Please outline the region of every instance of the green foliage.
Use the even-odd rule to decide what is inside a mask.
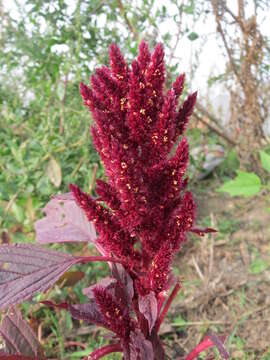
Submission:
[[[236,170],[237,174],[237,177],[229,181],[224,183],[217,191],[222,192],[228,192],[232,196],[241,196],[248,197],[253,196],[257,194],[264,188],[268,190],[269,188],[269,184],[264,185],[261,180],[259,176],[254,173],[250,172],[246,172],[238,170]],[[259,153],[262,167],[265,170],[270,174],[270,155],[262,149]],[[235,162],[235,158],[232,151],[230,160],[234,166],[238,164]]]
[[[227,192],[232,196],[242,196],[247,197],[255,195],[259,193],[261,189],[261,181],[259,177],[254,173],[251,173],[238,170],[237,173],[237,177],[234,179],[226,183],[221,187],[217,190],[220,192]]]
[[[270,155],[268,154],[264,151],[260,151],[260,158],[262,166],[266,171],[270,173]]]
[[[193,41],[199,38],[199,36],[196,32],[192,32],[188,35],[188,39],[192,41]]]

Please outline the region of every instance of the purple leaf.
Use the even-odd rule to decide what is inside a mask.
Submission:
[[[106,325],[104,318],[99,309],[99,308],[95,302],[93,301],[89,303],[83,304],[79,304],[71,305],[65,302],[57,304],[56,304],[51,301],[41,301],[44,305],[62,309],[69,311],[72,317],[78,320],[83,320],[89,323],[91,323],[108,328]]]
[[[95,229],[93,223],[89,222],[81,208],[76,203],[72,193],[68,193],[53,197],[44,208],[45,215],[47,216],[35,223],[35,228],[37,241],[42,243],[63,242],[84,242],[95,241],[96,237]]]
[[[154,360],[154,354],[152,345],[150,341],[146,340],[143,334],[138,330],[134,331],[136,332],[131,332],[130,337],[131,341],[130,348],[130,360],[138,360],[136,359],[145,360]]]
[[[127,303],[131,305],[134,294],[133,280],[123,266],[120,264],[115,263],[112,267],[112,274],[119,283],[121,284],[125,294],[126,300]],[[116,295],[121,296],[121,293]]]
[[[219,337],[214,334],[208,334],[208,336],[213,343],[217,348],[222,358],[227,360],[228,358],[229,360],[230,356],[226,349],[225,350],[224,344],[223,344],[226,339],[226,335],[225,337]]]
[[[139,296],[139,309],[140,311],[148,321],[149,329],[150,334],[151,332],[157,319],[157,301],[155,295],[155,293],[151,291],[148,295],[143,296]]]
[[[91,323],[108,328],[106,324],[105,320],[102,314],[99,309],[98,305],[93,301],[92,302],[83,304],[70,305],[68,309],[72,317],[79,320],[83,320],[89,323]]]
[[[78,258],[76,258],[71,255],[43,248],[36,245],[18,244],[13,246],[9,245],[4,245],[0,246],[0,309],[16,304],[30,298],[38,292],[44,292],[50,288],[72,265],[78,262]]]
[[[30,327],[27,322],[22,319],[20,312],[16,309],[12,309],[4,318],[1,325],[0,329],[0,333],[3,338],[5,342],[5,353],[4,358],[9,359],[27,359],[31,358],[40,359],[45,359],[43,351],[40,343]],[[8,354],[13,354],[12,357],[8,357]],[[3,358],[0,354],[0,359]]]
[[[102,279],[97,283],[89,287],[85,288],[82,290],[83,294],[87,296],[88,298],[92,299],[94,298],[94,294],[93,291],[95,287],[99,286],[104,288],[113,294],[114,294],[114,290],[116,281],[116,279],[110,277],[106,277]]]

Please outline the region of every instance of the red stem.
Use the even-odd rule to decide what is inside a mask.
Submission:
[[[90,262],[99,261],[106,262],[119,263],[123,265],[126,263],[119,259],[107,256],[88,256],[86,257],[78,257],[77,263],[86,263]]]
[[[164,293],[163,292],[158,294],[158,300],[157,298],[158,304],[158,317],[160,314],[161,310],[164,303],[165,299]]]
[[[122,348],[120,343],[116,343],[118,344],[113,344],[105,346],[94,351],[89,355],[82,360],[97,360],[111,353],[118,352],[122,352]]]
[[[181,285],[178,281],[174,288],[169,297],[161,313],[158,320],[157,319],[156,329],[157,333],[159,329],[173,301],[173,300],[177,294],[180,288],[181,288]]]
[[[186,358],[185,360],[192,360],[198,357],[199,354],[209,348],[216,345],[212,342],[212,341],[207,335],[204,340],[193,349]]]

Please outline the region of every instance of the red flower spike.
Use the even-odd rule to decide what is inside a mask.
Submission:
[[[159,117],[156,124],[155,129],[152,135],[153,149],[153,157],[156,152],[162,157],[167,156],[171,149],[173,144],[172,140],[175,132],[175,126],[176,104],[176,98],[174,90],[170,90],[167,96],[164,101],[161,112],[160,111]]]
[[[141,41],[138,58],[133,61],[130,70],[116,44],[110,45],[110,68],[102,66],[91,79],[92,89],[81,84],[81,92],[85,105],[91,110],[94,120],[92,129],[93,141],[103,161],[108,182],[98,180],[96,190],[99,197],[95,200],[75,187],[70,186],[78,204],[84,211],[88,219],[95,222],[99,237],[98,242],[106,253],[122,262],[124,270],[129,277],[129,289],[132,284],[132,291],[128,290],[120,278],[116,278],[115,291],[109,292],[99,286],[94,289],[94,299],[109,327],[121,340],[116,349],[122,349],[125,359],[138,350],[136,357],[140,357],[144,348],[155,352],[154,360],[164,360],[164,350],[157,334],[160,326],[180,286],[178,282],[166,302],[166,294],[172,284],[171,268],[173,257],[178,251],[188,232],[193,232],[200,235],[214,231],[210,229],[199,229],[194,226],[196,205],[191,193],[186,190],[188,183],[186,173],[189,157],[188,143],[185,137],[179,142],[173,156],[171,151],[179,136],[184,133],[195,105],[197,93],[190,95],[178,109],[178,100],[184,89],[185,74],[178,76],[168,92],[164,94],[163,87],[165,79],[164,54],[162,45],[158,44],[151,55],[147,43]],[[151,337],[145,317],[151,320],[151,313],[147,313],[148,306],[142,306],[142,299],[150,299],[150,293],[157,307],[158,320],[151,332]],[[135,348],[131,338],[133,333],[141,333],[141,350]],[[104,351],[110,353],[115,347],[110,345]],[[125,297],[124,303],[120,294],[133,294]],[[103,351],[98,350],[93,354],[102,355]]]
[[[172,251],[171,247],[169,243],[165,243],[160,249],[157,254],[154,258],[151,264],[148,275],[150,289],[157,294],[167,289],[167,284],[169,279],[171,262],[172,260]]]
[[[114,332],[122,339],[127,339],[131,330],[133,329],[133,325],[129,316],[126,310],[127,309],[123,309],[123,305],[117,302],[110,293],[107,292],[105,288],[100,287],[96,287],[93,291],[95,300],[98,305],[103,316],[109,328]]]
[[[176,117],[176,130],[177,128],[176,137],[182,135],[186,128],[190,117],[193,111],[196,102],[197,96],[197,92],[194,93],[188,96],[187,100],[185,100]]]
[[[149,50],[148,45],[143,39],[139,46],[139,50],[138,61],[140,68],[143,74],[145,73],[145,69],[146,70],[151,58],[151,54]]]
[[[123,57],[119,49],[116,44],[111,44],[109,49],[110,61],[110,65],[114,76],[120,83],[124,85],[125,84],[127,85],[129,74],[129,70],[128,66]]]
[[[175,93],[176,100],[180,97],[182,93],[184,88],[185,78],[185,74],[183,73],[176,78],[175,82],[174,82],[172,87]]]

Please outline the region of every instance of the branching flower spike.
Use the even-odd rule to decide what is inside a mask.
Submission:
[[[188,147],[187,140],[183,135],[196,102],[196,92],[188,96],[182,105],[178,105],[184,86],[184,75],[179,75],[169,91],[165,92],[165,76],[164,53],[162,45],[158,44],[151,55],[146,42],[140,43],[138,59],[134,60],[129,68],[117,46],[113,44],[110,48],[110,68],[103,66],[91,77],[91,87],[81,83],[81,93],[84,103],[92,113],[94,124],[91,129],[95,146],[103,162],[108,181],[98,181],[96,190],[99,197],[95,200],[72,184],[70,188],[78,204],[84,211],[89,221],[94,222],[99,236],[97,242],[106,255],[110,255],[122,260],[126,265],[122,269],[130,279],[132,290],[124,288],[121,296],[115,294],[120,292],[117,274],[119,267],[115,266],[113,272],[117,280],[112,288],[96,287],[93,293],[93,297],[110,328],[120,338],[121,348],[124,354],[124,359],[144,359],[147,353],[147,359],[165,360],[165,353],[157,332],[168,309],[165,296],[176,282],[171,271],[172,260],[185,240],[188,231],[199,232],[194,227],[196,206],[191,193],[186,190],[187,184]],[[116,298],[123,302],[117,305]],[[174,290],[173,297],[178,292]],[[174,300],[169,298],[169,304]],[[180,289],[178,284],[175,289]]]

